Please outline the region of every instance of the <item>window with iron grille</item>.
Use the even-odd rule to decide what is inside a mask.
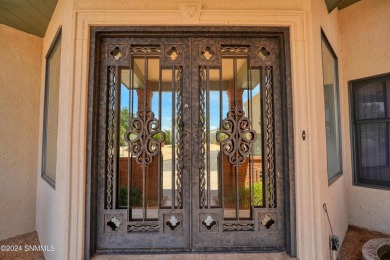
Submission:
[[[390,73],[369,78],[350,81],[350,87],[352,126],[353,153],[354,167],[354,184],[359,185],[390,188],[390,109],[389,105],[390,97]]]

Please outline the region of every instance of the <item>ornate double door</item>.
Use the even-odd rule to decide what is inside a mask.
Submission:
[[[280,38],[270,35],[222,33],[217,35],[205,32],[198,36],[189,34],[165,35],[141,35],[114,37],[109,35],[102,38],[99,48],[100,61],[98,114],[96,118],[99,140],[96,151],[97,178],[96,193],[96,251],[101,252],[218,251],[253,251],[286,250],[286,198],[285,194],[286,179],[284,159],[288,145],[284,139],[282,96],[283,92],[281,71],[283,66],[279,59],[283,56]]]

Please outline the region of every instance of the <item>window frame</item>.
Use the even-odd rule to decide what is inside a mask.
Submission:
[[[45,180],[55,191],[55,185],[56,181],[51,178],[47,173],[46,170],[47,146],[48,114],[49,99],[50,79],[50,62],[51,58],[55,52],[61,46],[62,34],[62,26],[59,27],[49,48],[45,57],[45,78],[44,101],[44,106],[42,138],[42,148],[41,171],[41,176],[43,180]],[[58,128],[57,130],[57,141],[58,139]],[[59,108],[57,106],[57,114]],[[61,61],[60,63],[60,69],[61,67]],[[54,174],[56,175],[56,171]],[[60,55],[61,57],[61,52]],[[58,120],[57,123],[58,125]]]
[[[324,113],[325,111],[325,89],[324,91],[325,85],[324,78],[323,55],[324,51],[322,47],[322,43],[324,43],[331,55],[334,60],[335,86],[334,85],[335,91],[335,109],[336,109],[335,113],[337,125],[336,130],[339,138],[338,143],[339,155],[340,171],[330,177],[329,174],[329,170],[327,166],[328,186],[329,186],[340,178],[343,174],[343,167],[342,144],[341,123],[340,100],[339,75],[338,68],[338,60],[337,56],[332,47],[325,33],[321,27],[321,58],[322,70],[323,82],[322,87],[324,95]],[[326,125],[325,121],[325,139],[327,138]],[[327,165],[328,165],[328,157],[327,159]]]
[[[358,138],[359,136],[356,132],[356,127],[360,124],[362,124],[361,121],[371,121],[365,124],[386,123],[390,124],[390,114],[386,117],[382,118],[368,119],[362,119],[358,120],[357,115],[355,99],[356,93],[355,95],[354,87],[377,82],[381,82],[385,80],[390,80],[390,72],[386,73],[380,74],[368,77],[356,79],[348,81],[349,91],[350,123],[351,139],[352,171],[353,185],[362,187],[379,189],[384,190],[390,190],[390,183],[386,185],[381,185],[377,183],[381,181],[372,180],[368,181],[364,181],[364,179],[359,178],[359,163],[358,159],[360,159],[358,155]],[[385,102],[390,106],[390,98],[388,101],[386,98]]]

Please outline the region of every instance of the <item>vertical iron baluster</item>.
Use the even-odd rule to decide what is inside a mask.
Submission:
[[[206,152],[207,168],[206,172],[207,176],[207,193],[206,191],[207,197],[207,205],[209,209],[210,207],[210,198],[211,194],[210,185],[210,94],[209,71],[209,67],[207,64],[206,71],[206,122],[205,120],[206,127]]]
[[[119,206],[118,199],[118,189],[119,191],[118,182],[118,174],[120,174],[119,165],[119,160],[120,138],[120,110],[121,110],[120,106],[121,86],[120,88],[121,76],[120,69],[117,65],[116,68],[116,75],[117,75],[115,83],[117,92],[115,98],[115,104],[114,123],[115,121],[114,128],[114,152],[113,185],[113,194],[112,199],[113,197],[112,205],[114,209],[118,208]]]
[[[127,221],[130,221],[131,217],[130,216],[130,155],[129,157],[130,153],[129,144],[127,144],[128,148],[127,161],[127,173],[126,171],[127,178],[127,182],[126,199],[127,197],[126,204],[126,210],[127,214],[126,215]],[[131,87],[131,76],[132,78],[131,71],[131,62],[130,60],[129,69],[129,80],[128,84],[129,88],[129,98],[128,103],[129,113],[131,113],[131,106],[130,108],[132,98]],[[129,115],[129,118],[127,123],[129,129],[130,125],[131,115]]]
[[[116,79],[116,72],[115,67],[111,66],[109,69],[109,90],[108,88],[109,96],[108,101],[109,105],[108,120],[108,129],[107,127],[108,132],[107,153],[108,153],[107,158],[107,169],[106,192],[106,209],[112,209],[112,189],[114,169],[113,165],[114,161],[114,129],[115,131],[114,124],[115,124],[114,117],[115,113]]]
[[[130,220],[132,217],[132,209],[133,209],[131,192],[132,188],[133,168],[133,159],[132,152],[130,148],[130,143],[128,143],[128,154],[130,162],[130,168],[129,181],[128,181],[130,185],[128,187],[128,202],[131,206],[129,211],[130,215]],[[130,117],[129,128],[131,129],[133,128],[132,121],[133,123],[134,113],[134,98],[135,94],[134,83],[133,69],[132,67],[130,71],[131,79],[131,110]]]
[[[182,179],[183,157],[183,143],[182,136],[184,128],[184,124],[182,116],[182,92],[181,88],[182,70],[180,66],[177,67],[175,74],[177,98],[176,103],[176,122],[178,129],[177,128],[176,139],[177,146],[176,149],[177,156],[176,171],[176,200],[175,200],[177,208],[182,208]]]
[[[161,204],[161,199],[163,195],[162,192],[163,190],[161,186],[162,182],[163,175],[163,171],[162,166],[163,168],[162,148],[160,143],[159,147],[158,164],[158,202],[157,204],[159,209],[162,205]],[[162,84],[162,72],[161,67],[160,65],[158,69],[159,71],[159,84],[158,88],[159,96],[158,115],[160,122],[161,122],[159,131],[162,131],[162,88],[161,90]],[[165,144],[165,139],[164,142]]]
[[[269,197],[269,207],[273,209],[276,205],[275,200],[275,176],[274,153],[274,137],[273,133],[274,129],[273,124],[274,124],[273,119],[273,106],[272,73],[272,67],[267,65],[266,70],[266,82],[265,87],[266,97],[266,101],[267,133],[267,153],[268,169],[267,167],[268,175]]]
[[[224,156],[222,148],[222,143],[220,143],[220,153],[219,151],[220,157],[220,172],[218,173],[220,180],[221,185],[220,186],[220,194],[221,192],[220,198],[221,204],[220,206],[224,208],[224,189],[223,166],[223,160]],[[219,130],[223,129],[222,128],[223,112],[223,104],[222,85],[222,66],[221,69],[219,71],[219,90],[220,108],[220,112],[219,116],[220,120],[219,121],[220,125],[219,126]]]
[[[206,194],[205,187],[206,183],[205,174],[205,127],[205,102],[205,67],[201,66],[199,71],[200,75],[199,101],[199,125],[201,141],[200,149],[199,172],[199,177],[200,197],[199,195],[200,203],[200,208],[206,208]]]
[[[239,209],[240,205],[239,200],[240,196],[239,191],[239,178],[238,163],[236,163],[235,167],[235,171],[236,191],[236,219],[239,220]],[[234,82],[234,92],[233,96],[234,104],[234,108],[237,108],[236,92],[237,84],[238,86],[237,79],[237,56],[234,56],[233,68]],[[236,149],[236,152],[235,150],[237,161],[238,159],[238,149]],[[236,129],[234,129],[233,133],[237,132],[236,131]],[[233,127],[237,127],[237,124],[236,126]],[[238,143],[235,144],[238,145]],[[236,137],[235,135],[234,138]]]
[[[131,219],[131,207],[130,209],[131,203],[131,192],[132,165],[132,159],[130,149],[130,143],[127,143],[128,149],[128,153],[127,158],[128,156],[127,183],[127,220],[130,221]],[[129,76],[129,101],[128,105],[129,109],[129,114],[130,112],[128,123],[128,128],[132,127],[131,126],[131,121],[133,117],[133,103],[134,105],[133,98],[133,94],[134,96],[133,89],[133,85],[132,64],[132,60],[130,57]]]
[[[174,83],[175,85],[175,68],[176,67],[172,66],[172,79],[171,83],[172,91],[172,135],[171,133],[172,139],[172,178],[171,182],[172,202],[171,208],[174,209],[175,207],[175,177],[176,173],[175,166],[175,150],[176,146],[175,127],[175,100],[176,102],[175,88]]]
[[[249,154],[249,184],[250,190],[250,218],[252,219],[253,215],[254,203],[254,154],[254,145],[251,145],[251,150]],[[247,93],[248,97],[248,116],[250,124],[250,128],[253,129],[253,121],[252,96],[252,91],[253,87],[252,82],[250,62],[248,57],[247,73],[248,83],[247,87],[248,89]]]
[[[144,57],[144,107],[145,113],[143,114],[144,118],[143,117],[143,122],[146,123],[147,117],[146,109],[147,107],[147,84],[148,70],[147,72],[148,66],[148,60],[146,54]],[[142,212],[143,217],[142,220],[145,221],[147,212],[146,211],[146,167],[147,167],[144,163],[142,166],[143,170],[143,174],[142,178],[143,182],[142,188],[143,192],[143,214]],[[142,129],[143,133],[148,133],[148,128],[147,130],[148,125],[144,123],[144,128]],[[145,161],[145,153],[143,153],[143,161]]]

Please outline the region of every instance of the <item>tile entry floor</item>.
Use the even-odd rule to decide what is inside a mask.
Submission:
[[[122,260],[126,259],[143,260],[206,260],[238,260],[242,259],[247,260],[292,260],[289,256],[284,253],[263,254],[257,253],[229,253],[203,254],[198,253],[194,254],[171,254],[149,255],[99,255],[91,258],[95,260]],[[349,226],[348,230],[339,254],[339,260],[362,260],[361,249],[364,243],[369,240],[375,238],[381,238],[386,237],[390,238],[390,234],[386,235],[378,232],[352,226]],[[40,260],[44,259],[43,253],[38,251],[23,251],[13,252],[0,251],[0,259],[3,260]],[[19,245],[23,247],[26,245],[39,245],[40,243],[36,232],[31,232],[18,236],[0,241],[0,245]]]

